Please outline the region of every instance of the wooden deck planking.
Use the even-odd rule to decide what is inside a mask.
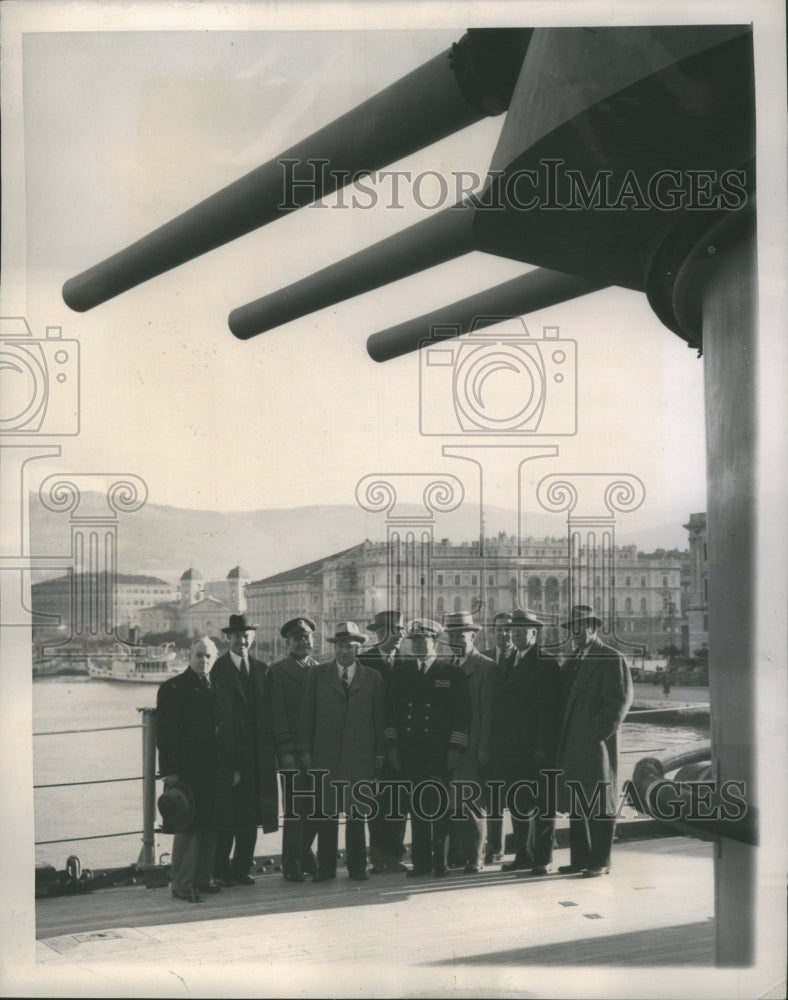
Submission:
[[[335,883],[291,885],[277,876],[259,877],[257,886],[226,891],[197,906],[171,900],[167,889],[131,888],[99,891],[89,896],[38,901],[37,961],[49,964],[119,960],[229,964],[255,960],[276,963],[393,963],[406,966],[604,964],[640,965],[712,964],[713,895],[711,845],[675,838],[616,846],[613,874],[595,880],[555,875],[537,878],[488,870],[476,877],[457,873],[444,880],[381,876],[362,884],[350,882],[342,872]],[[565,863],[567,851],[558,851],[556,863]]]

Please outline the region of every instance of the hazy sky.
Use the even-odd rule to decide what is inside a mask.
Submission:
[[[443,444],[462,444],[460,437],[423,437],[419,432],[419,357],[414,354],[380,366],[369,359],[365,346],[368,334],[529,270],[528,265],[476,253],[241,343],[230,334],[227,312],[429,215],[409,198],[402,210],[306,208],[80,315],[61,301],[62,281],[120,249],[349,109],[461,38],[467,20],[458,16],[442,30],[394,31],[43,31],[23,36],[26,274],[3,313],[25,313],[37,337],[51,324],[80,341],[83,396],[80,436],[65,439],[58,463],[37,462],[37,472],[69,470],[134,472],[147,480],[151,502],[221,510],[353,502],[356,481],[366,473],[445,471],[462,477],[471,498],[479,487],[470,465],[441,455]],[[646,501],[623,528],[680,522],[705,506],[702,364],[684,342],[660,324],[641,293],[611,289],[527,317],[528,330],[537,338],[546,324],[577,345],[579,430],[575,437],[530,442],[559,445],[559,455],[526,465],[524,496],[528,507],[540,477],[557,472],[608,472],[636,474],[646,486]],[[486,120],[397,164],[401,169],[486,172],[504,117]],[[514,472],[489,475],[488,499],[515,505]]]

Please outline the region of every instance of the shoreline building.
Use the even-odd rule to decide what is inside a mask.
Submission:
[[[477,541],[454,543],[445,538],[432,543],[428,573],[420,577],[415,587],[407,587],[395,572],[390,575],[388,543],[365,540],[355,546],[246,585],[247,611],[260,626],[257,639],[258,651],[272,657],[282,655],[285,647],[278,630],[287,619],[304,614],[316,623],[315,648],[318,655],[330,653],[323,636],[332,634],[337,621],[353,620],[363,627],[377,612],[393,604],[411,617],[418,615],[441,619],[446,612],[471,609],[478,622],[491,624],[495,613],[526,606],[555,627],[569,611],[569,563],[567,539],[551,537],[522,539],[502,532],[481,544]],[[632,657],[654,657],[663,646],[680,644],[682,621],[682,576],[689,555],[677,552],[640,553],[634,544],[615,548],[612,575],[604,580],[601,572],[582,582],[587,593],[609,593],[614,611],[616,637]],[[566,638],[559,628],[545,629],[545,642],[560,645]]]

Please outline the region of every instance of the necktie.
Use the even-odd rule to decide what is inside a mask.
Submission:
[[[348,676],[348,667],[344,666],[341,680],[346,696],[348,695],[350,683]]]
[[[249,673],[247,662],[245,658],[242,658],[240,666],[240,672],[241,676],[244,686],[248,683]]]

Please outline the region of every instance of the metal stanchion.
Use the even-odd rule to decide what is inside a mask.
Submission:
[[[152,708],[139,708],[142,719],[142,792],[143,824],[142,846],[139,857],[139,865],[155,865],[155,836],[154,832],[156,801],[156,711]]]

